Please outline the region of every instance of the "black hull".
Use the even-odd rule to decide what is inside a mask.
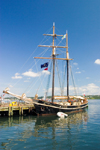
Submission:
[[[74,105],[68,106],[64,106],[53,104],[55,105],[50,104],[52,105],[48,104],[50,105],[45,104],[41,103],[43,104],[39,103],[36,103],[34,104],[36,113],[39,117],[40,116],[55,115],[57,114],[57,112],[69,113],[67,114],[72,113],[74,113],[79,112],[83,110],[87,107],[88,107],[88,103],[83,104],[79,106],[72,106]]]

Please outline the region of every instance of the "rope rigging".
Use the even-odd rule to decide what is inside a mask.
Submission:
[[[64,69],[64,73],[62,85],[62,90],[61,94],[63,97],[64,93],[64,89],[65,77],[67,70],[67,63],[66,61]]]
[[[70,74],[71,72],[72,81],[74,88],[75,95],[77,95],[76,86],[75,85],[74,78],[71,67],[70,63],[69,62]]]
[[[50,81],[51,75],[52,63],[50,65],[50,74],[49,74],[47,83],[46,90],[46,97],[48,94],[49,85]]]
[[[37,64],[39,60],[38,59],[36,63],[36,60],[34,58],[35,63],[34,64],[31,68],[32,69],[35,65],[37,69],[37,73],[38,71],[38,69]],[[32,84],[34,80],[34,77],[32,81],[30,84],[30,86],[29,84],[25,91],[26,93],[27,89],[30,89],[29,88]],[[47,49],[46,49],[43,54],[42,56],[46,53]],[[40,75],[39,78],[40,80]],[[41,54],[42,54],[42,53],[41,52]],[[33,87],[33,86],[32,85],[32,87]],[[28,90],[28,91],[29,91],[30,90]]]
[[[18,72],[20,72],[27,62],[28,62],[35,52],[37,50],[38,46],[36,48],[29,57],[19,70]],[[19,79],[15,84],[14,83],[12,87],[16,87],[14,86],[18,84],[17,83],[23,78]],[[45,32],[48,33],[51,31],[52,27],[50,29]],[[44,36],[43,40],[39,43],[42,43],[46,37]],[[47,40],[49,40],[48,38]],[[33,67],[32,66],[32,68],[33,68]],[[9,87],[9,86],[8,85],[8,87]]]
[[[60,76],[58,66],[57,62],[56,60],[56,65],[58,76],[60,89],[62,92],[61,83]]]
[[[58,76],[59,83],[61,94],[62,96],[64,93],[64,85],[65,79],[66,67],[65,67],[63,80],[62,84],[61,82],[59,70],[57,61],[55,61],[56,65],[57,72]],[[33,85],[34,77],[32,81],[30,84],[30,86],[29,84],[25,91],[25,93],[28,89],[28,92],[32,89]],[[50,81],[51,74],[48,76],[48,79],[46,89],[46,93],[48,94],[49,85]],[[34,65],[33,63],[32,61],[31,65],[33,64],[33,66],[32,65],[31,69],[35,66],[37,67],[37,75],[39,73],[38,70],[37,63],[41,60],[37,59],[39,60],[35,61]],[[21,70],[33,55],[37,49],[38,48],[36,48],[27,60],[24,64],[19,71]],[[39,75],[40,84],[37,90],[37,92],[38,92],[42,84],[44,79],[42,77],[42,82],[40,78],[41,75]],[[38,56],[42,56],[41,57],[45,55],[45,54],[49,48],[45,49],[41,54],[38,54]],[[57,47],[59,45],[60,45],[61,41],[62,43],[62,38],[60,41],[59,38],[56,37],[56,38],[58,41]],[[41,43],[47,42],[50,38],[47,38],[44,42],[45,37],[46,38],[45,36]],[[34,85],[36,84],[38,80],[35,80]],[[64,51],[60,50],[62,53],[66,53]],[[52,64],[50,67],[50,72],[51,72]],[[18,81],[17,82],[14,86],[18,83],[21,79]],[[46,74],[43,76],[45,79]]]

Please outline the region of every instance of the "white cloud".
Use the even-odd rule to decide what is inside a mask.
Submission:
[[[85,93],[87,95],[99,95],[100,93],[100,87],[94,84],[95,83],[91,83],[89,84],[88,84],[84,86],[77,87],[76,90],[79,96],[80,95],[81,95]],[[75,94],[74,89],[71,85],[69,88],[70,90],[70,94]]]
[[[30,69],[30,70],[23,73],[22,74],[22,75],[32,77],[37,77],[41,75],[38,73],[32,72],[32,69]]]
[[[79,64],[77,63],[73,63],[73,65],[77,66]]]
[[[32,78],[28,78],[23,82],[31,82],[29,80]]]
[[[55,95],[61,95],[61,91],[59,87],[55,87],[54,90]],[[49,88],[48,90],[48,94],[50,94],[50,96],[52,92],[52,88]]]
[[[71,85],[69,87],[69,91],[70,95],[76,95],[75,90],[77,91],[77,89]],[[64,87],[64,93],[66,96],[67,91],[67,87]]]
[[[100,95],[100,87],[94,84],[95,83],[91,83],[89,84],[88,84],[84,86],[76,87],[76,89],[72,86],[70,84],[69,89],[69,94],[71,95],[75,95],[76,94],[75,91],[75,89],[78,95],[83,95],[85,93],[87,95]],[[56,87],[55,88],[55,95],[60,95],[61,93],[61,92],[60,88]],[[66,95],[67,91],[67,87],[64,87],[64,95]],[[53,88],[49,88],[48,93],[50,93],[51,95],[52,89]]]
[[[9,87],[14,87],[11,85],[9,85]]]
[[[42,72],[37,72],[39,73],[32,72],[32,69],[29,70],[29,71],[22,73],[22,75],[32,77],[37,77],[42,75],[45,74],[47,75],[51,73],[47,70],[43,70]]]
[[[74,73],[80,74],[82,72],[79,71],[77,72]]]
[[[26,82],[30,82],[27,80],[23,81]]]
[[[95,60],[94,64],[95,63],[100,65],[100,59],[96,59],[98,60]]]
[[[85,86],[82,86],[78,88],[80,94],[85,93],[88,95],[91,95],[96,94],[94,95],[98,94],[96,95],[100,94],[100,87],[96,85],[93,83],[89,84]]]
[[[77,69],[79,69],[78,67]]]
[[[61,89],[59,87],[55,87],[54,91],[55,95],[61,95]],[[74,92],[75,88],[74,87],[70,85],[69,87],[70,93],[70,94],[74,95],[72,94],[76,94]],[[64,87],[64,91],[63,89],[64,93],[65,96],[67,92],[67,87]],[[48,90],[48,94],[49,92],[51,95],[52,91],[52,88],[49,88]]]
[[[19,73],[15,73],[15,76],[11,78],[14,79],[21,79],[22,77],[23,76],[19,76]]]
[[[43,70],[42,73],[43,74],[49,75],[51,73],[47,70]]]
[[[88,77],[86,77],[86,79],[91,79]]]

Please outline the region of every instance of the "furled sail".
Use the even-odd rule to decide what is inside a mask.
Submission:
[[[27,103],[33,103],[33,100],[31,98],[27,98],[25,93],[24,93],[20,96],[21,95],[17,95],[15,94],[10,92],[9,89],[10,88],[6,88],[3,92],[4,93],[11,95],[21,100],[26,102]]]

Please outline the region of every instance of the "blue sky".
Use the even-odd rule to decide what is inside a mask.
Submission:
[[[45,50],[42,48],[37,48],[37,45],[41,44],[43,38],[43,34],[48,33],[49,29],[52,34],[52,26],[55,21],[55,29],[58,34],[65,34],[68,30],[68,41],[69,51],[70,57],[74,59],[71,63],[74,76],[75,82],[78,87],[78,93],[81,94],[85,93],[86,94],[100,94],[100,0],[1,0],[0,3],[0,96],[6,87],[10,87],[10,91],[17,94],[21,94],[25,91],[27,96],[34,96],[41,82],[41,85],[38,91],[39,96],[43,95],[43,91],[45,91],[46,85],[44,84],[49,74],[41,72],[40,64],[45,62],[43,60],[36,63],[38,61],[33,59],[33,57],[37,56]],[[56,79],[56,82],[55,94],[59,94],[58,83]],[[70,93],[72,93],[72,84],[70,84]],[[63,65],[59,62],[61,70]],[[41,78],[38,82],[38,76]],[[50,53],[50,49],[46,55]],[[47,76],[43,80],[44,75]],[[65,91],[66,89],[66,83],[65,85]],[[28,91],[26,90],[31,89]],[[65,40],[62,41],[65,42]]]

